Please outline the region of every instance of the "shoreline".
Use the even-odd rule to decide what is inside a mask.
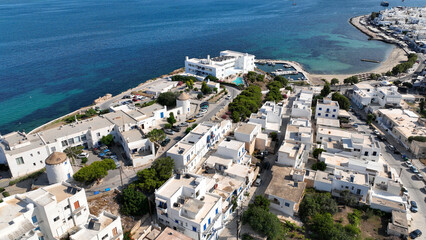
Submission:
[[[368,41],[369,40],[373,40],[380,41],[393,45],[393,48],[387,56],[384,61],[380,62],[376,67],[369,71],[361,72],[350,74],[316,74],[307,72],[311,82],[323,85],[324,83],[321,79],[325,79],[330,82],[331,79],[336,78],[339,80],[340,84],[343,84],[344,79],[355,75],[359,76],[363,76],[368,75],[372,73],[381,74],[392,70],[393,67],[400,63],[404,62],[408,60],[407,51],[401,47],[396,42],[391,39],[382,37],[380,34],[381,32],[378,34],[370,29],[369,27],[364,25],[365,23],[365,19],[370,15],[362,15],[360,16],[353,17],[348,21],[351,25],[369,37]],[[364,23],[363,25],[361,22],[362,20]]]
[[[385,42],[394,46],[393,48],[384,61],[378,64],[378,66],[369,71],[350,74],[317,74],[311,73],[305,70],[301,63],[287,60],[257,59],[258,61],[262,60],[267,61],[277,62],[277,61],[291,64],[298,71],[304,74],[311,85],[323,85],[324,83],[323,78],[330,82],[332,78],[337,78],[341,84],[343,84],[343,80],[348,77],[356,75],[359,76],[365,76],[374,73],[380,74],[391,70],[396,65],[407,60],[407,56],[406,51],[390,39],[384,39],[361,23],[362,18],[368,17],[368,15],[362,15],[350,18],[349,23],[363,33],[370,37],[370,40],[376,40]],[[146,85],[154,82],[158,79],[164,78],[181,72],[185,68],[179,68],[171,72],[152,79],[148,79],[147,81],[143,82],[132,88],[130,88],[114,96],[112,96],[108,93],[94,100],[94,103],[88,106],[85,106],[50,121],[35,128],[28,133],[31,134],[54,127],[58,124],[62,125],[63,123],[59,120],[85,110],[92,107],[101,106],[109,102],[114,101],[126,94],[143,89]]]

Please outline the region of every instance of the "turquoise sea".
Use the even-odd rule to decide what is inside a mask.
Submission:
[[[146,80],[169,72],[183,66],[185,56],[203,57],[209,54],[213,56],[226,49],[249,52],[260,58],[288,59],[301,62],[308,71],[319,73],[350,73],[367,70],[375,66],[370,63],[360,62],[360,58],[384,59],[393,47],[381,42],[371,41],[347,22],[350,17],[380,10],[380,0],[231,0],[161,0],[110,0],[106,1],[82,0],[55,1],[51,0],[2,0],[0,7],[0,133],[21,130],[29,131],[35,127],[81,107],[91,104],[94,99],[107,93],[117,94]],[[390,5],[422,6],[425,2],[420,0],[390,0]]]

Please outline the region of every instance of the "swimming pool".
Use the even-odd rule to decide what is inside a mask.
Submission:
[[[243,79],[241,77],[237,77],[233,82],[234,84],[239,85],[244,85]]]

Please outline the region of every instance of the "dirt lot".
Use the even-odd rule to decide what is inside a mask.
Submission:
[[[119,215],[119,205],[117,201],[116,200],[118,193],[113,191],[109,191],[111,192],[107,192],[99,194],[94,196],[88,197],[88,202],[91,215],[92,214],[96,216],[97,216],[104,210],[109,212],[115,215]],[[123,231],[127,231],[131,229],[140,218],[135,218],[127,216],[120,215],[122,223],[123,229]]]

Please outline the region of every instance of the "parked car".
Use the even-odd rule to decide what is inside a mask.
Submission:
[[[160,145],[164,147],[165,146],[171,141],[169,138],[167,138],[161,142]]]
[[[104,150],[108,149],[108,146],[104,145],[99,148],[99,149],[103,151]]]
[[[225,99],[228,100],[232,99],[231,98],[230,94],[229,96],[228,94]]]
[[[205,109],[201,109],[200,108],[199,113],[206,113],[208,110],[204,108]]]
[[[411,168],[413,166],[411,162],[410,161],[406,161],[405,164],[407,167]]]
[[[204,106],[200,106],[200,109],[208,109],[208,105],[202,105]]]
[[[209,103],[207,102],[203,102],[199,105],[202,106],[209,106]]]
[[[415,166],[411,166],[410,169],[412,172],[416,174],[420,172],[418,170]]]
[[[388,145],[389,150],[394,151],[397,149],[392,145]]]
[[[356,123],[352,125],[354,126],[353,127],[357,128],[358,126],[358,124]]]
[[[80,158],[87,158],[89,155],[89,153],[85,152],[83,152],[79,154],[78,157],[78,158],[82,159]]]
[[[205,114],[200,113],[197,114],[193,117],[198,118],[205,116],[203,115]]]
[[[173,135],[175,132],[173,130],[169,129],[165,129],[163,130],[166,134]]]
[[[180,127],[185,127],[189,125],[187,122],[183,122],[178,125]]]
[[[192,123],[196,121],[196,119],[195,118],[191,118],[185,121],[188,123]]]
[[[254,185],[258,187],[259,186],[261,185],[262,181],[262,179],[261,178],[257,178],[255,181]]]
[[[417,229],[413,231],[409,234],[409,235],[411,239],[414,239],[421,236],[422,234],[421,230]]]
[[[423,175],[420,173],[419,173],[415,175],[418,180],[423,180]]]
[[[410,201],[410,206],[411,204],[410,211],[414,213],[418,212],[418,207],[416,202],[414,201]]]
[[[181,128],[182,127],[177,126],[173,126],[172,129],[174,132],[180,132]]]
[[[381,133],[377,130],[375,130],[373,131],[375,135],[379,135]]]

